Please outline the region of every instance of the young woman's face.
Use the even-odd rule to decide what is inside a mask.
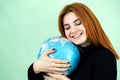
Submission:
[[[91,44],[90,43],[90,42],[87,38],[87,36],[85,28],[78,17],[76,16],[74,12],[70,12],[66,14],[63,19],[63,22],[65,34],[68,39],[77,45],[79,45],[83,47],[85,47]]]

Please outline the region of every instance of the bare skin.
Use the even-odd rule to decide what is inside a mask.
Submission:
[[[71,79],[67,78],[67,76],[59,74],[56,74],[48,73],[48,76],[44,76],[45,80],[69,80]]]
[[[68,65],[68,61],[55,59],[53,58],[51,58],[48,56],[54,52],[56,51],[54,50],[49,50],[47,51],[41,55],[40,59],[35,62],[34,61],[33,68],[33,69],[36,74],[41,72],[50,73],[58,74],[62,74],[62,71],[65,71],[69,69],[70,65],[69,63]]]

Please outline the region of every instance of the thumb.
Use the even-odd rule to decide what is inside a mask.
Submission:
[[[55,48],[48,50],[42,54],[45,56],[48,56],[54,52],[55,52]]]

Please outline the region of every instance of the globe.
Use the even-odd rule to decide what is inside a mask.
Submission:
[[[57,50],[53,53],[49,55],[49,57],[58,59],[62,60],[66,60],[69,61],[69,62],[71,66],[69,70],[63,72],[63,74],[68,75],[70,75],[77,67],[80,61],[80,52],[76,45],[72,43],[72,42],[65,38],[61,36],[57,36],[49,38],[42,43],[40,50],[38,54],[38,60],[40,58],[41,54],[42,54],[46,51],[50,49],[56,48],[54,49]]]

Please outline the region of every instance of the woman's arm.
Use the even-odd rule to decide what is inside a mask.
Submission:
[[[55,51],[53,50],[49,50],[47,51],[41,55],[40,59],[36,61],[29,67],[28,72],[28,76],[29,80],[37,79],[35,80],[37,80],[40,75],[40,79],[42,75],[42,73],[60,73],[64,71],[68,70],[68,69],[70,65],[69,63],[68,65],[68,61],[55,59],[54,58],[50,58],[49,55],[50,54],[51,54]]]
[[[33,69],[33,65],[32,63],[28,69],[28,80],[44,80],[42,74],[43,73],[40,73],[36,74]]]

